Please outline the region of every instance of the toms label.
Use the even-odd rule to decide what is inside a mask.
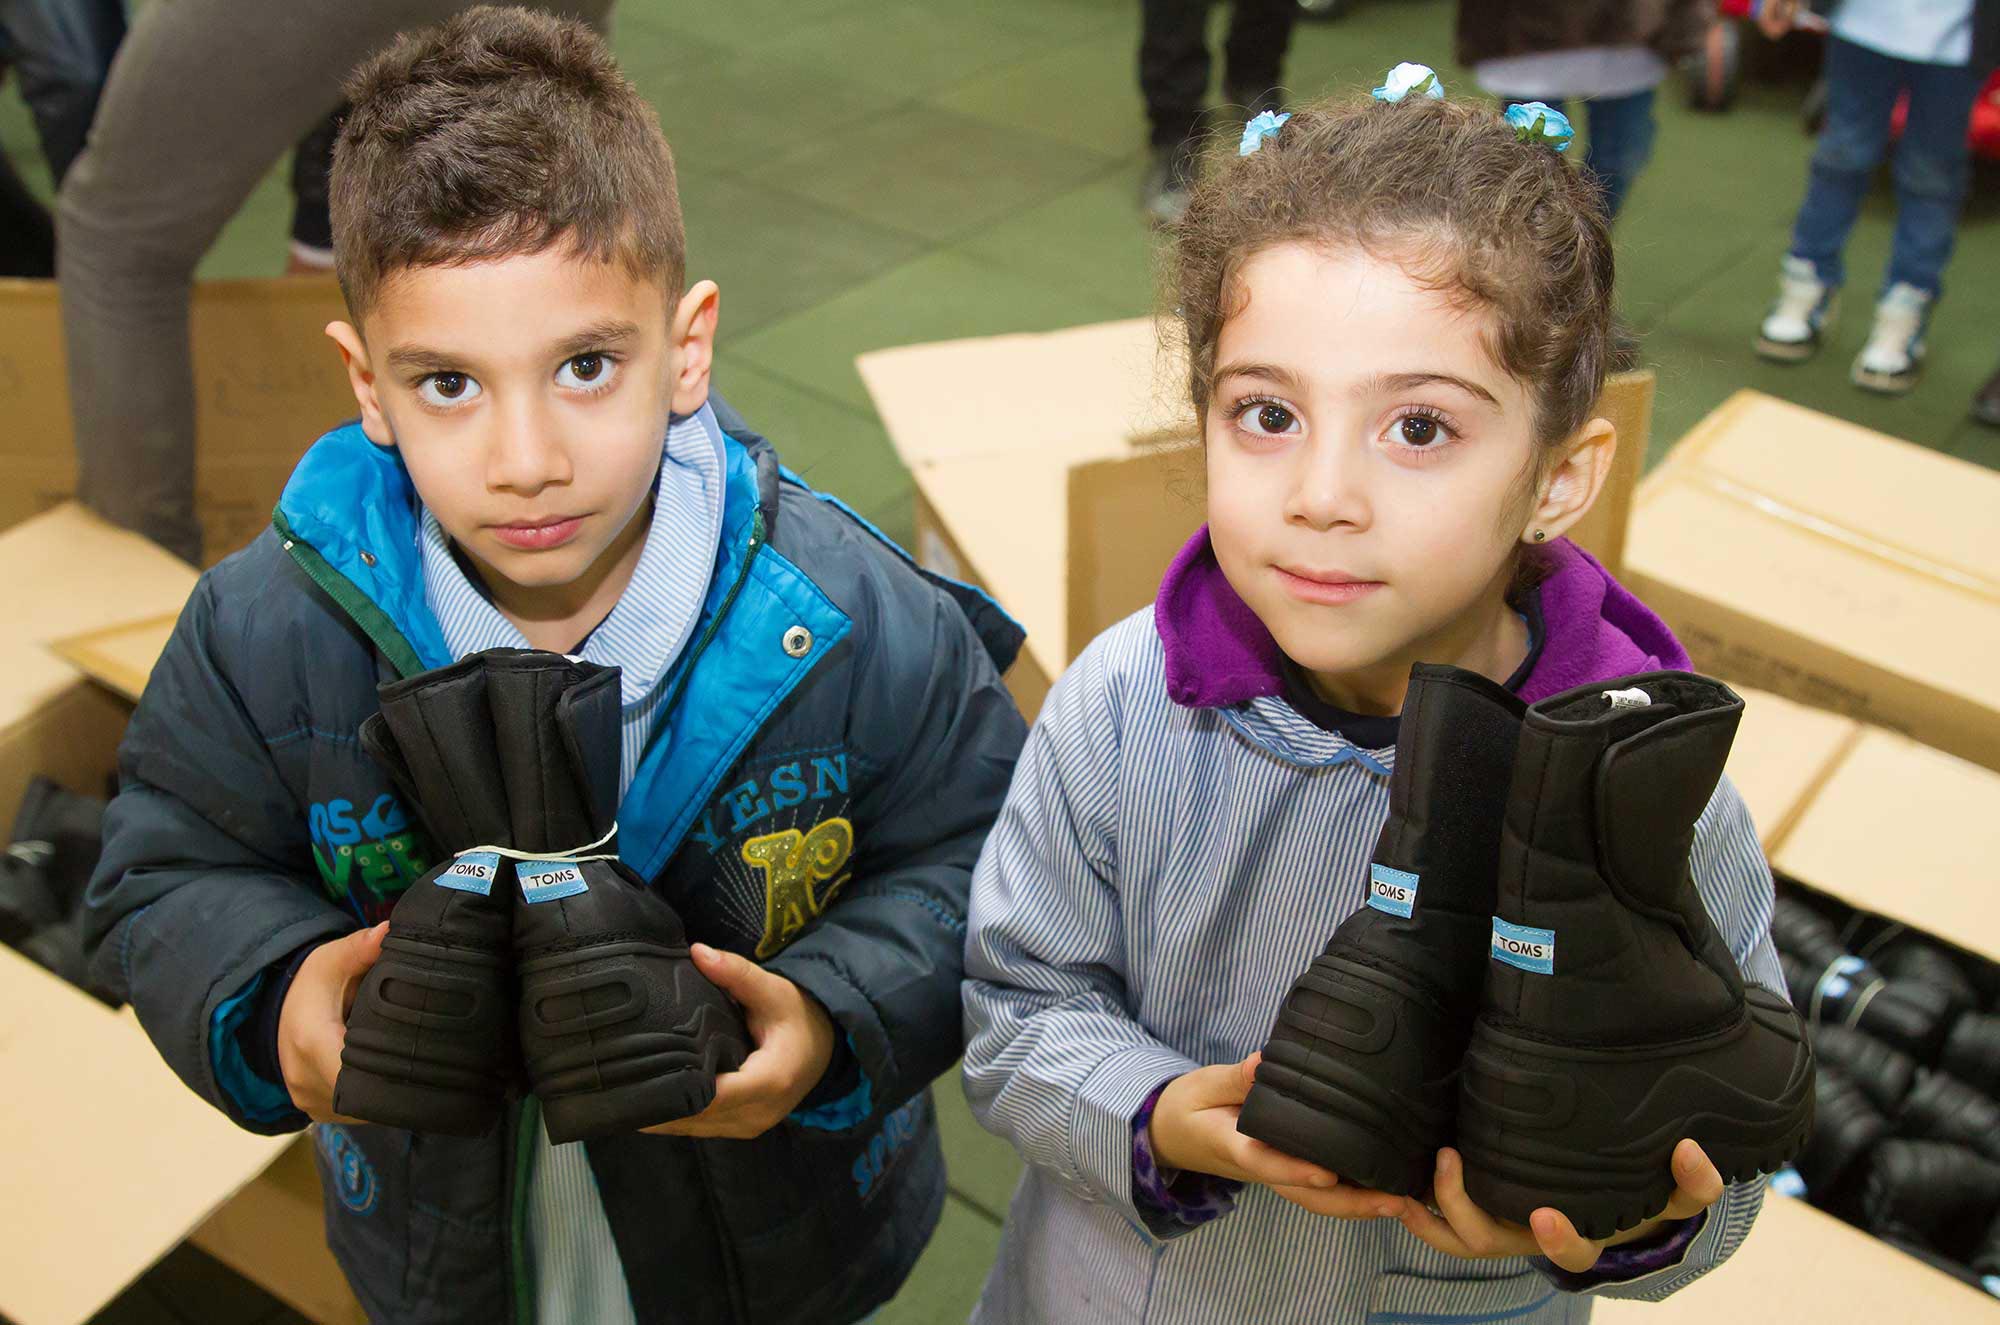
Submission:
[[[516,871],[525,901],[531,904],[556,900],[588,891],[581,864],[571,861],[525,861],[517,864]]]
[[[1530,973],[1553,974],[1555,935],[1553,931],[1511,924],[1496,916],[1492,923],[1491,951],[1493,958]]]
[[[1369,906],[1395,916],[1409,919],[1412,915],[1420,880],[1420,875],[1372,863],[1367,901]]]
[[[459,855],[447,869],[437,876],[436,883],[440,886],[473,893],[484,896],[489,895],[498,870],[499,856],[492,852],[469,851]]]

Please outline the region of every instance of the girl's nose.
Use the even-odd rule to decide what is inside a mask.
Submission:
[[[1302,449],[1285,508],[1287,522],[1317,530],[1328,530],[1339,527],[1364,528],[1369,520],[1370,507],[1365,488],[1364,462],[1352,449],[1335,441],[1317,441]]]

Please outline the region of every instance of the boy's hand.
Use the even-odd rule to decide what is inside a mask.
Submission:
[[[1200,1068],[1173,1080],[1159,1098],[1148,1128],[1156,1161],[1164,1168],[1197,1172],[1268,1186],[1282,1197],[1315,1213],[1348,1218],[1368,1218],[1401,1213],[1402,1199],[1361,1188],[1338,1185],[1339,1177],[1321,1167],[1290,1156],[1237,1130],[1237,1118],[1253,1082],[1260,1053],[1240,1062]]]
[[[836,1042],[834,1026],[822,1006],[793,983],[741,957],[697,943],[690,950],[699,971],[740,1005],[756,1048],[737,1070],[717,1077],[715,1097],[707,1109],[698,1115],[642,1129],[653,1134],[732,1139],[754,1139],[779,1124],[816,1086],[828,1068]]]
[[[316,1122],[354,1122],[332,1112],[332,1100],[346,1032],[345,1020],[363,977],[379,957],[389,922],[324,943],[309,954],[298,969],[279,1012],[278,1057],[284,1083],[294,1105]]]
[[[1768,39],[1775,40],[1781,39],[1791,30],[1798,7],[1798,0],[1766,0],[1757,10],[1756,23]]]
[[[1440,1150],[1433,1195],[1442,1218],[1414,1200],[1405,1202],[1401,1222],[1412,1234],[1434,1248],[1456,1256],[1478,1259],[1541,1254],[1565,1270],[1580,1274],[1593,1268],[1605,1248],[1649,1236],[1663,1221],[1689,1219],[1715,1203],[1725,1191],[1721,1176],[1694,1140],[1683,1139],[1670,1160],[1678,1186],[1662,1214],[1602,1241],[1583,1238],[1564,1214],[1548,1206],[1532,1212],[1528,1228],[1494,1218],[1475,1205],[1465,1193],[1461,1158],[1453,1149]]]

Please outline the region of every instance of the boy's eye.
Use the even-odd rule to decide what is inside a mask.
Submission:
[[[615,361],[601,353],[592,352],[575,356],[565,362],[558,374],[558,385],[570,388],[605,387],[614,375]]]
[[[442,406],[455,405],[474,398],[480,393],[480,385],[466,374],[454,372],[429,374],[418,383],[418,395],[429,404]]]
[[[1244,429],[1254,435],[1279,435],[1295,430],[1298,421],[1296,415],[1283,405],[1268,401],[1248,403],[1243,407],[1239,416],[1239,422]]]

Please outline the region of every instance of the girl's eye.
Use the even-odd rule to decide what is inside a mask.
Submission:
[[[1439,428],[1436,420],[1424,416],[1412,415],[1400,420],[1398,427],[1399,439],[1405,443],[1417,447],[1426,447],[1437,439]]]
[[[482,392],[479,384],[464,373],[447,372],[429,374],[418,382],[418,395],[425,403],[440,407],[453,407],[475,398]]]
[[[1280,435],[1297,430],[1297,416],[1284,406],[1272,401],[1251,401],[1241,407],[1238,418],[1239,425],[1252,435],[1267,436]]]
[[[572,389],[595,390],[607,389],[614,376],[615,361],[603,354],[592,352],[573,357],[565,362],[558,374],[558,384]]]

